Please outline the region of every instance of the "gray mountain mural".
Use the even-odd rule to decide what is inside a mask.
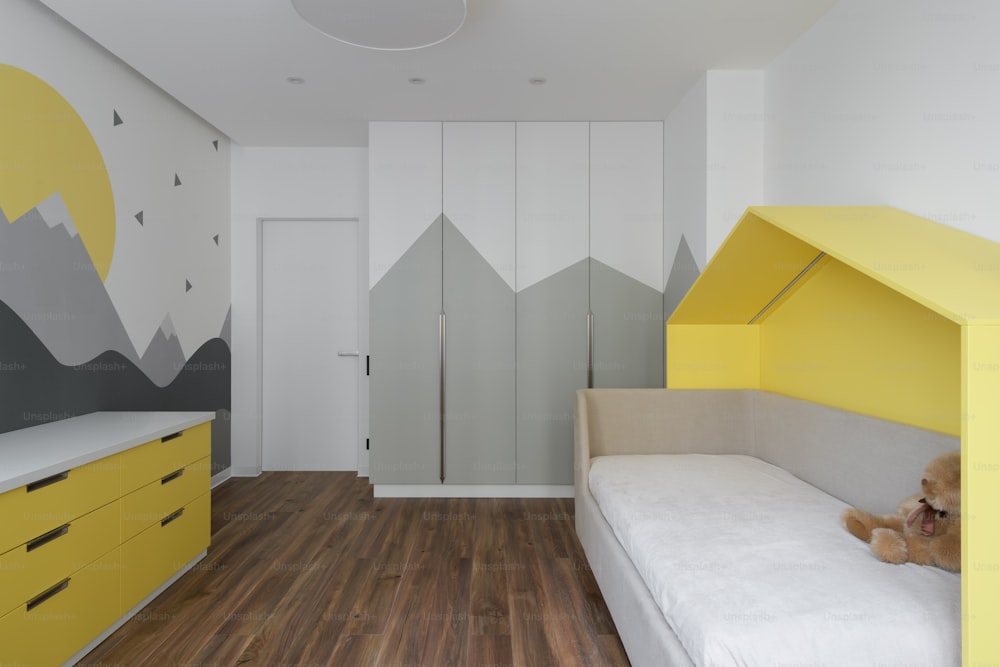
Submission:
[[[23,320],[59,363],[68,366],[83,366],[107,351],[117,352],[134,364],[158,386],[165,386],[177,376],[186,361],[168,315],[145,352],[141,356],[133,345],[60,196],[57,192],[11,223],[0,210],[0,266],[5,269],[0,280],[0,299]]]
[[[515,450],[510,446],[516,436],[515,409],[515,292],[445,215],[444,220],[443,300],[447,318],[447,386],[456,388],[446,395],[446,436],[451,445],[446,461],[446,481],[450,483],[478,483],[510,484],[515,482]]]
[[[597,260],[588,257],[516,293],[448,218],[440,215],[371,289],[371,473],[375,484],[439,482],[440,382],[438,314],[447,312],[445,412],[445,482],[455,484],[572,483],[573,413],[575,391],[587,385],[587,312],[594,310],[595,387],[663,387],[663,294]]]
[[[184,354],[177,337],[176,331],[169,315],[167,315],[154,335],[140,360],[140,367],[147,376],[158,386],[165,386],[170,383],[177,374],[185,361]]]
[[[224,341],[229,348],[232,348],[231,337],[231,327],[232,307],[230,306],[226,314],[219,336],[220,339]]]
[[[665,318],[669,318],[700,274],[697,263],[684,236],[682,235],[676,252],[666,284],[663,297],[663,306]]]
[[[587,386],[587,314],[589,306],[589,258],[585,258],[517,293],[517,441],[518,483],[573,483],[573,410],[576,390]]]
[[[438,459],[440,428],[439,359],[439,314],[441,310],[442,216],[438,216],[370,291],[370,430],[371,440],[370,471],[372,482],[380,484],[405,483],[440,483]]]

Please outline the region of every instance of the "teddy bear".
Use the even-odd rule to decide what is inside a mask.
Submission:
[[[870,543],[873,554],[884,562],[898,564],[908,562],[935,566],[953,572],[959,572],[961,564],[960,549],[961,539],[960,530],[961,518],[960,451],[950,451],[928,462],[921,480],[922,492],[906,498],[899,504],[896,514],[874,515],[858,508],[849,508],[842,513],[842,524],[853,536]]]

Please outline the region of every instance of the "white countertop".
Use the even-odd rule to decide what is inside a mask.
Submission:
[[[30,427],[0,435],[0,494],[32,482],[105,457],[133,447],[214,419],[215,412],[98,412]]]

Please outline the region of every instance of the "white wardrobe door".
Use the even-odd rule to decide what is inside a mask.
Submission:
[[[504,484],[515,483],[515,217],[514,124],[493,122],[448,122],[443,127],[443,202],[444,218],[443,291],[447,328],[445,414],[445,482],[465,484],[485,483]]]
[[[371,122],[369,126],[369,243],[370,265],[369,288],[373,287],[406,252],[441,214],[442,170],[442,127],[440,122]]]
[[[588,223],[589,154],[588,122],[519,122],[517,126],[517,292],[521,291],[589,257]]]
[[[594,387],[663,387],[663,358],[664,344],[662,276],[663,192],[663,135],[661,122],[593,122],[590,127],[590,236],[591,242],[590,303],[593,313]]]
[[[573,480],[573,403],[576,389],[586,386],[589,249],[588,244],[589,189],[588,124],[583,122],[518,123],[516,128],[517,222],[517,483],[571,484]]]
[[[441,123],[371,123],[369,140],[370,306],[370,475],[374,483],[440,483],[440,340],[442,227],[441,212]]]
[[[591,257],[658,291],[662,291],[663,175],[663,124],[659,122],[592,122],[590,126],[590,213]]]

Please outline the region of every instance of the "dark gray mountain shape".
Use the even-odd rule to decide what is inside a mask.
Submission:
[[[175,173],[174,186],[178,186],[182,185],[182,183],[177,173]]]
[[[189,280],[185,280],[185,292],[189,292],[193,287],[193,286]]]
[[[215,151],[218,152],[219,148],[219,140],[213,140],[212,144],[213,144]]]
[[[167,315],[154,335],[140,361],[140,366],[144,373],[158,386],[163,387],[168,385],[176,376],[185,362],[184,354],[177,337],[171,318]]]
[[[113,110],[113,126],[118,126],[124,123],[117,110]]]
[[[700,274],[697,263],[684,236],[682,235],[670,270],[663,297],[663,309],[665,320],[669,318]]]
[[[141,226],[145,225],[144,224],[144,212],[141,210],[134,216],[140,225]]]
[[[56,193],[12,223],[0,210],[0,267],[4,268],[0,281],[0,297],[26,324],[59,363],[68,366],[83,366],[108,350],[116,352],[135,365],[160,387],[168,384],[183,367],[185,359],[180,347],[161,346],[140,356],[132,342],[81,239],[69,230],[73,224],[60,195]],[[171,335],[158,333],[168,342]],[[169,349],[175,353],[168,358]]]
[[[220,238],[220,236],[221,235],[217,234],[212,237],[214,242],[216,246],[219,246]]]

